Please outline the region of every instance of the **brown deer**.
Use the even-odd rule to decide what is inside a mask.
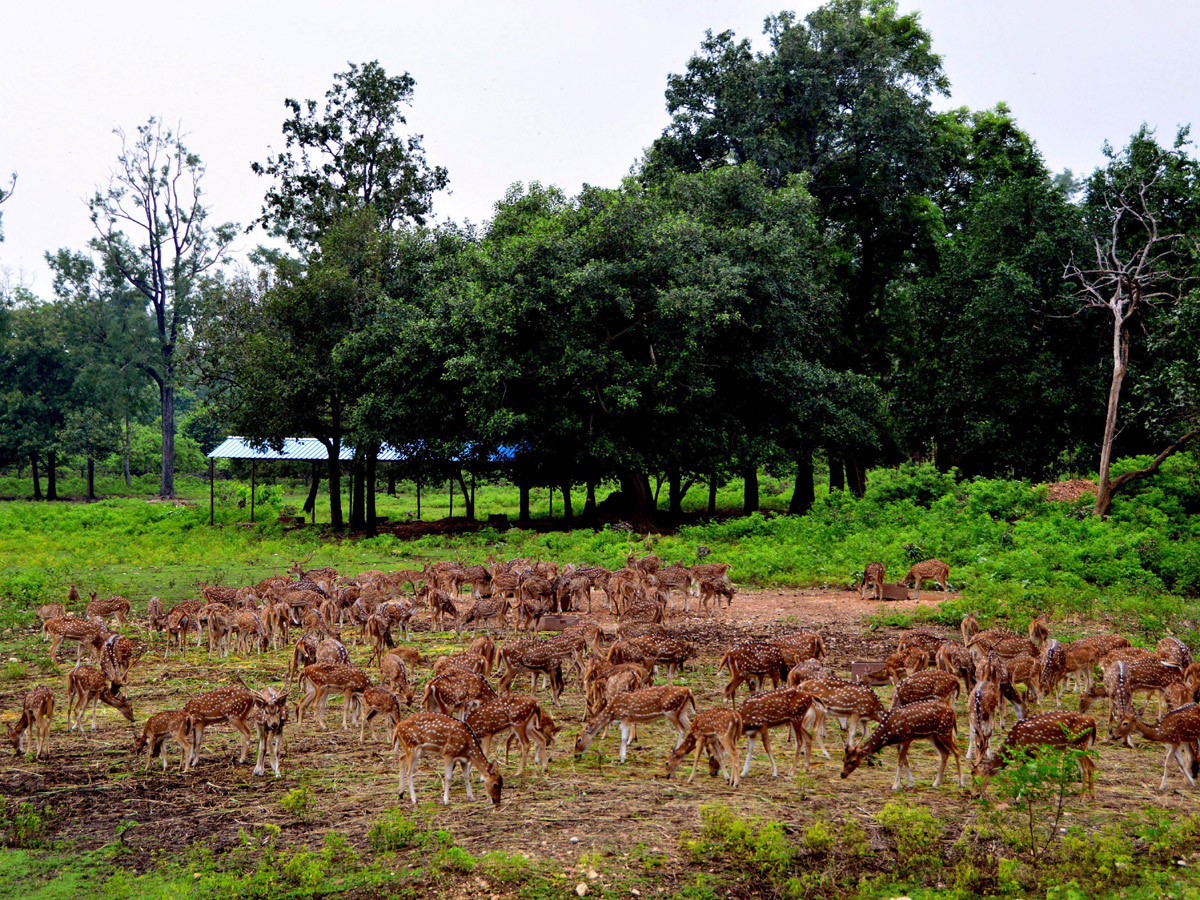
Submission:
[[[505,631],[508,626],[508,601],[501,597],[477,599],[470,609],[460,618],[456,625],[456,630],[461,633],[462,629],[476,622],[481,623],[485,631],[489,633],[491,628],[495,628],[499,633]]]
[[[1030,621],[1028,629],[1028,638],[1040,649],[1049,638],[1049,622],[1047,618],[1044,614],[1040,614]]]
[[[160,598],[156,596],[151,596],[147,602],[146,612],[149,630],[153,632],[162,631],[165,624],[165,614],[162,602]]]
[[[91,600],[85,609],[85,616],[89,619],[100,618],[106,620],[114,616],[123,625],[129,625],[128,618],[131,609],[130,600],[118,595],[110,597],[99,601],[95,592],[91,592],[90,596]]]
[[[1156,653],[1164,663],[1175,666],[1182,674],[1193,662],[1192,652],[1189,647],[1177,638],[1170,636],[1165,636],[1156,644]]]
[[[39,606],[37,613],[39,620],[42,624],[42,630],[41,634],[43,642],[48,640],[50,636],[46,628],[46,624],[49,620],[61,617],[66,615],[66,609],[64,605],[60,603],[52,603]]]
[[[820,660],[826,657],[826,648],[822,636],[815,632],[801,631],[779,635],[771,638],[767,641],[779,648],[788,667],[793,668],[808,660]]]
[[[182,710],[166,710],[151,716],[146,722],[131,751],[136,756],[141,754],[144,749],[147,753],[144,771],[148,770],[151,761],[161,755],[163,772],[166,772],[168,764],[164,745],[168,737],[172,737],[181,749],[180,773],[186,773],[191,750],[186,727],[185,716]]]
[[[655,635],[646,635],[623,642],[642,652],[644,661],[651,666],[653,672],[658,665],[667,664],[667,679],[674,679],[677,671],[687,661],[698,656],[698,644],[694,641],[690,641],[675,637]]]
[[[997,713],[1000,702],[1000,692],[994,671],[985,660],[981,667],[978,680],[968,699],[969,742],[966,757],[969,762],[974,756],[977,745],[981,757],[986,756],[991,736],[994,732]]]
[[[1025,719],[1015,724],[996,754],[980,757],[972,767],[972,773],[979,782],[973,793],[978,797],[984,793],[994,773],[1007,765],[1022,753],[1035,752],[1038,748],[1047,746],[1062,749],[1089,750],[1096,742],[1096,722],[1093,717],[1079,713],[1066,711],[1054,711]],[[1080,756],[1080,761],[1085,788],[1094,798],[1094,762],[1087,756]]]
[[[1191,748],[1200,738],[1200,704],[1189,704],[1170,712],[1156,725],[1146,725],[1132,711],[1123,716],[1115,733],[1116,739],[1122,739],[1136,731],[1145,739],[1164,744],[1167,748],[1162,779],[1159,788],[1160,792],[1167,790],[1171,761],[1175,760],[1190,785],[1196,787],[1194,772],[1200,760],[1192,758],[1185,763],[1185,750],[1191,755]]]
[[[1041,667],[1041,675],[1039,680],[1038,689],[1039,696],[1046,697],[1053,695],[1057,706],[1061,706],[1062,683],[1066,675],[1066,656],[1065,649],[1061,643],[1053,639],[1049,639],[1043,644],[1040,657]]]
[[[595,736],[615,721],[619,723],[621,736],[619,761],[624,764],[633,724],[665,718],[675,727],[679,735],[676,747],[682,742],[689,728],[690,720],[696,709],[692,694],[689,688],[663,685],[618,695],[588,722],[576,741],[575,754],[579,756],[586,752]]]
[[[698,579],[700,605],[702,615],[707,611],[710,617],[714,618],[719,610],[720,600],[724,599],[727,607],[731,607],[736,588],[726,577],[715,577],[703,576]],[[710,603],[713,608],[709,610]]]
[[[916,628],[905,632],[898,644],[896,651],[906,656],[909,652],[918,650],[923,651],[932,659],[936,658],[938,652],[946,641],[942,637],[922,628]]]
[[[393,692],[383,688],[370,685],[363,691],[362,700],[364,705],[365,715],[360,717],[360,744],[363,743],[367,726],[371,725],[372,739],[376,736],[372,721],[377,715],[382,716],[387,722],[389,734],[403,717],[398,696]]]
[[[478,738],[484,753],[488,753],[492,739],[510,729],[521,746],[520,762],[516,775],[521,776],[525,771],[528,753],[531,746],[535,747],[535,758],[545,775],[549,761],[549,745],[555,730],[551,719],[551,733],[547,735],[542,724],[546,717],[535,698],[505,692],[475,708],[467,715],[465,723]]]
[[[769,733],[772,727],[788,726],[795,740],[796,750],[788,777],[794,776],[802,751],[806,766],[810,765],[812,736],[803,723],[808,714],[819,710],[820,703],[811,692],[801,687],[788,687],[754,695],[746,700],[738,711],[742,720],[742,732],[750,738],[740,778],[745,778],[749,773],[756,736],[761,739],[771,765],[772,777],[778,777],[778,771],[771,747]]]
[[[127,697],[112,692],[109,688],[109,683],[102,671],[93,667],[76,664],[67,677],[68,697],[67,719],[68,731],[81,729],[82,718],[86,713],[87,704],[91,703],[92,715],[91,731],[96,731],[96,716],[97,706],[101,702],[116,709],[129,721],[133,721],[132,705]],[[72,724],[73,713],[75,720]]]
[[[461,669],[486,678],[490,674],[488,660],[478,654],[465,651],[440,657],[434,662],[433,673],[438,676],[450,669]]]
[[[297,722],[302,724],[306,709],[315,703],[315,714],[319,731],[327,730],[324,720],[328,700],[332,695],[341,694],[345,695],[342,729],[347,731],[349,714],[357,707],[363,693],[370,684],[366,674],[355,666],[336,663],[318,663],[304,667],[301,684],[307,684],[307,692],[297,705]]]
[[[689,731],[682,743],[667,754],[665,777],[670,778],[685,757],[694,750],[693,766],[687,783],[693,783],[701,755],[707,752],[710,759],[715,759],[718,764],[718,770],[735,790],[740,784],[739,761],[737,743],[742,733],[743,724],[741,714],[731,709],[717,708],[699,712],[691,723]]]
[[[919,599],[921,584],[927,580],[931,580],[939,584],[944,592],[949,592],[951,588],[948,583],[949,565],[942,561],[934,558],[914,564],[900,583],[907,586],[911,583],[914,589],[914,599]]]
[[[955,641],[945,641],[937,652],[935,659],[936,665],[939,670],[953,675],[960,680],[968,691],[974,688],[975,682],[975,664],[968,649],[963,645]]]
[[[873,562],[866,565],[863,573],[860,597],[860,601],[865,600],[868,587],[872,587],[872,600],[882,600],[883,585],[885,577],[885,568],[883,564],[878,562]]]
[[[586,712],[589,717],[597,713],[611,695],[619,692],[636,690],[650,685],[650,672],[648,668],[638,663],[613,664],[601,659],[590,659],[586,666],[583,679],[586,701]],[[608,683],[618,678],[619,683],[610,694],[607,687]]]
[[[892,698],[892,707],[900,706],[931,699],[938,699],[953,706],[960,694],[961,688],[958,678],[948,673],[936,670],[924,670],[909,676],[897,685]]]
[[[21,755],[25,750],[26,741],[25,732],[31,730],[33,734],[34,758],[39,760],[43,754],[49,755],[49,733],[55,705],[54,695],[51,689],[44,685],[39,685],[27,692],[22,702],[22,711],[15,723],[7,731],[15,755]]]
[[[830,680],[838,680],[834,670],[821,665],[817,660],[806,660],[793,667],[789,673],[787,683],[788,687],[796,686],[806,681],[815,679]]]
[[[144,641],[129,639],[117,633],[108,637],[102,645],[100,659],[101,669],[111,684],[111,692],[115,694],[127,683],[128,674],[133,665],[138,661],[148,648]]]
[[[254,694],[242,684],[234,684],[215,689],[190,699],[184,706],[185,726],[191,749],[187,769],[194,768],[198,763],[204,733],[207,728],[223,722],[230,724],[242,737],[242,746],[238,761],[244,763],[248,754],[251,735],[247,720],[254,706]]]
[[[910,787],[915,783],[908,760],[908,749],[914,740],[929,739],[940,756],[939,770],[933,781],[933,788],[940,785],[950,754],[955,757],[959,787],[963,786],[961,759],[955,738],[956,716],[955,710],[938,700],[928,700],[892,709],[866,741],[846,748],[841,776],[844,780],[869,757],[887,746],[898,745],[898,763],[896,777],[892,787],[893,792],[900,789],[906,772]]]
[[[573,656],[573,651],[567,647],[536,639],[509,642],[501,648],[500,653],[504,668],[499,684],[500,692],[508,691],[517,676],[527,674],[531,676],[531,692],[536,692],[539,675],[545,675],[550,685],[553,705],[557,705],[564,687],[562,668],[563,661]]]
[[[449,717],[435,713],[417,713],[398,723],[393,732],[393,746],[399,751],[401,792],[407,779],[411,801],[416,807],[417,801],[413,775],[421,752],[440,755],[445,765],[443,779],[443,803],[448,806],[450,786],[455,766],[462,765],[468,800],[473,800],[470,773],[473,764],[482,772],[486,790],[495,807],[500,803],[503,780],[496,766],[487,759],[475,734],[463,723]]]
[[[886,715],[886,711],[874,691],[867,687],[837,680],[814,679],[800,684],[799,687],[812,693],[818,702],[814,707],[813,732],[817,737],[822,755],[829,757],[824,742],[824,722],[827,714],[833,715],[845,730],[844,738],[846,746],[854,744],[860,723],[866,736],[868,721],[881,722]]]
[[[380,664],[381,684],[404,698],[405,705],[411,707],[413,702],[413,691],[407,675],[407,668],[402,658],[394,653],[387,653]]]
[[[477,705],[495,697],[496,693],[486,679],[479,675],[459,669],[451,669],[443,674],[436,676],[427,683],[419,704],[427,710],[457,717],[462,721],[470,709]]]
[[[280,693],[269,687],[253,696],[253,708],[246,723],[255,730],[257,746],[256,759],[253,774],[260,777],[265,776],[265,762],[269,753],[272,772],[276,778],[280,778],[280,764],[279,759],[283,741],[283,731],[288,720],[287,691]]]
[[[484,658],[487,662],[486,676],[490,677],[493,670],[500,665],[501,660],[498,646],[491,636],[484,634],[476,637],[468,647],[468,651]]]
[[[1104,669],[1103,685],[1093,686],[1080,700],[1079,712],[1087,712],[1096,698],[1106,697],[1109,701],[1109,709],[1107,739],[1113,741],[1116,724],[1126,715],[1133,711],[1132,686],[1128,665],[1123,661],[1118,661]],[[1126,735],[1125,744],[1132,749],[1134,745],[1131,736]]]
[[[99,661],[101,648],[109,633],[103,622],[81,618],[68,614],[61,617],[51,618],[44,623],[44,631],[51,636],[50,656],[52,660],[56,660],[58,648],[64,641],[76,643],[77,647],[77,661],[82,658],[82,653],[85,646],[89,648],[94,658]]]
[[[735,645],[722,656],[716,671],[717,676],[727,667],[730,673],[730,682],[723,690],[723,697],[733,704],[739,684],[747,682],[751,694],[761,687],[764,679],[770,678],[774,688],[780,687],[781,683],[786,683],[789,668],[779,648],[773,644],[756,641],[747,641]]]

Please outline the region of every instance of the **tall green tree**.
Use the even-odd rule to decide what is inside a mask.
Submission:
[[[199,157],[186,148],[181,134],[152,117],[130,140],[120,128],[116,130],[122,146],[108,184],[89,201],[90,215],[99,235],[96,246],[107,262],[143,297],[155,336],[153,355],[138,361],[138,368],[153,381],[160,395],[162,454],[160,497],[174,497],[175,394],[179,377],[180,344],[186,340],[193,321],[201,278],[221,262],[237,230],[234,225],[209,226],[207,209],[202,200],[202,183],[206,168]]]

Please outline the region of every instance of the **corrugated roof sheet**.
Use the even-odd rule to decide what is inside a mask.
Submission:
[[[299,460],[328,460],[328,450],[317,438],[285,438],[281,451],[270,447],[256,448],[241,437],[230,436],[207,455],[211,459]],[[413,453],[409,447],[395,448],[384,443],[376,456],[379,461],[401,461],[409,458]],[[491,462],[514,459],[516,452],[516,447],[507,446],[498,448],[490,457]],[[354,455],[354,448],[343,445],[339,452],[339,460],[352,460]]]

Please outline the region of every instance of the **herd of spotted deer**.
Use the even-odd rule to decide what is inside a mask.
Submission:
[[[843,779],[884,746],[899,747],[894,790],[914,781],[907,754],[913,741],[930,740],[940,758],[936,788],[952,755],[963,787],[955,702],[965,692],[975,791],[1019,754],[1047,746],[1089,750],[1097,740],[1097,721],[1086,712],[1097,698],[1107,698],[1109,740],[1131,743],[1133,732],[1167,747],[1161,789],[1166,790],[1173,760],[1193,787],[1200,770],[1200,670],[1183,641],[1165,636],[1152,651],[1115,634],[1095,634],[1064,645],[1052,638],[1045,617],[1034,619],[1026,637],[1001,627],[981,630],[973,615],[961,621],[962,643],[919,628],[906,632],[889,658],[848,682],[828,667],[825,641],[818,632],[797,631],[735,644],[722,655],[716,673],[729,672],[723,706],[699,711],[690,687],[675,684],[677,673],[700,652],[697,643],[663,625],[666,611],[680,604],[689,613],[693,593],[710,617],[736,594],[725,564],[662,566],[656,556],[631,557],[618,571],[520,559],[484,567],[442,561],[420,570],[369,571],[347,578],[328,568],[304,570],[305,562],[251,587],[233,588],[200,583],[200,597],[165,609],[156,597],[146,603],[148,632],[166,632],[166,655],[186,652],[190,636],[212,656],[279,649],[300,629],[283,689],[249,690],[235,674],[229,684],[190,698],[182,708],[158,712],[146,721],[132,751],[167,765],[164,743],[171,738],[181,747],[181,773],[198,765],[205,729],[226,722],[243,737],[239,762],[246,762],[252,734],[258,739],[254,775],[279,774],[284,730],[293,710],[298,724],[311,712],[322,731],[330,697],[344,695],[342,729],[358,723],[360,743],[376,720],[387,721],[400,766],[400,789],[417,802],[414,774],[422,754],[442,759],[444,803],[459,765],[471,800],[471,770],[478,769],[492,803],[500,803],[503,776],[487,754],[498,736],[520,745],[519,777],[531,751],[545,773],[558,726],[536,697],[510,692],[515,678],[528,674],[534,696],[544,682],[555,707],[565,687],[564,671],[580,675],[587,716],[574,748],[578,756],[614,723],[619,726],[621,763],[639,725],[665,718],[679,735],[666,760],[666,778],[693,752],[692,781],[702,758],[735,789],[748,774],[757,739],[778,775],[770,730],[785,727],[796,745],[789,776],[816,745],[826,758],[825,725],[832,717],[844,730]],[[94,731],[100,702],[135,720],[128,689],[130,671],[150,645],[108,629],[112,620],[128,626],[132,606],[123,596],[99,600],[94,593],[81,617],[54,603],[38,610],[54,659],[63,641],[78,645],[76,664],[68,676],[67,731],[81,729],[89,703]],[[425,661],[412,646],[398,645],[418,611],[425,610],[430,629],[481,630],[467,650],[436,658],[414,714],[413,670]],[[48,685],[29,690],[9,736],[18,755],[31,733],[35,759],[47,754],[55,697]],[[349,626],[380,670],[378,686],[353,662],[340,634]],[[949,567],[937,559],[915,564],[902,584],[934,580],[946,590]],[[615,622],[615,635],[568,612],[591,613],[593,591],[599,591]],[[1161,720],[1149,725],[1133,705],[1139,692],[1158,699]],[[872,562],[864,572],[863,591],[882,588],[884,566]],[[1012,705],[1017,719],[996,751],[991,739]],[[1094,762],[1086,753],[1079,757],[1086,789],[1094,794]],[[511,616],[526,635],[497,643],[492,634],[507,631]],[[1068,686],[1079,694],[1079,712],[1061,709]],[[886,708],[873,688],[892,684],[891,706]],[[1053,699],[1055,711],[1030,715],[1033,705]],[[545,640],[538,633],[545,622],[561,630]],[[666,667],[666,684],[653,684],[658,667]],[[72,584],[67,604],[82,603]],[[467,584],[473,602],[460,609]],[[743,765],[737,744],[748,737]],[[289,708],[293,682],[301,698]],[[736,704],[742,683],[751,696]],[[82,662],[85,648],[98,666]]]

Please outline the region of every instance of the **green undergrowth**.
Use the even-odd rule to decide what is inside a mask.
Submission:
[[[1118,500],[1109,522],[1092,517],[1087,500],[1072,504],[1050,502],[1028,483],[991,479],[961,481],[923,465],[872,471],[864,499],[837,492],[821,497],[808,516],[758,514],[685,527],[672,534],[642,536],[618,527],[548,532],[489,527],[462,535],[431,535],[409,541],[386,535],[371,539],[340,538],[315,527],[287,532],[273,520],[253,526],[236,521],[246,510],[218,507],[218,528],[209,528],[207,508],[118,498],[91,504],[0,503],[0,626],[32,623],[32,604],[62,599],[68,585],[131,597],[137,607],[154,593],[167,600],[193,595],[201,578],[235,585],[284,571],[293,560],[312,556],[312,565],[333,565],[346,571],[419,564],[430,559],[455,558],[468,562],[524,555],[619,567],[628,553],[654,551],[665,560],[694,564],[702,559],[730,562],[733,580],[744,586],[846,586],[855,584],[866,561],[884,561],[890,581],[901,577],[912,562],[935,555],[949,563],[957,600],[921,614],[955,624],[965,610],[1022,621],[1043,610],[1068,625],[1073,618],[1102,619],[1148,637],[1169,628],[1199,637],[1200,602],[1200,476],[1193,457],[1169,459],[1162,473]],[[877,623],[902,625],[910,622],[881,607]],[[937,588],[928,584],[925,596],[937,597]]]

